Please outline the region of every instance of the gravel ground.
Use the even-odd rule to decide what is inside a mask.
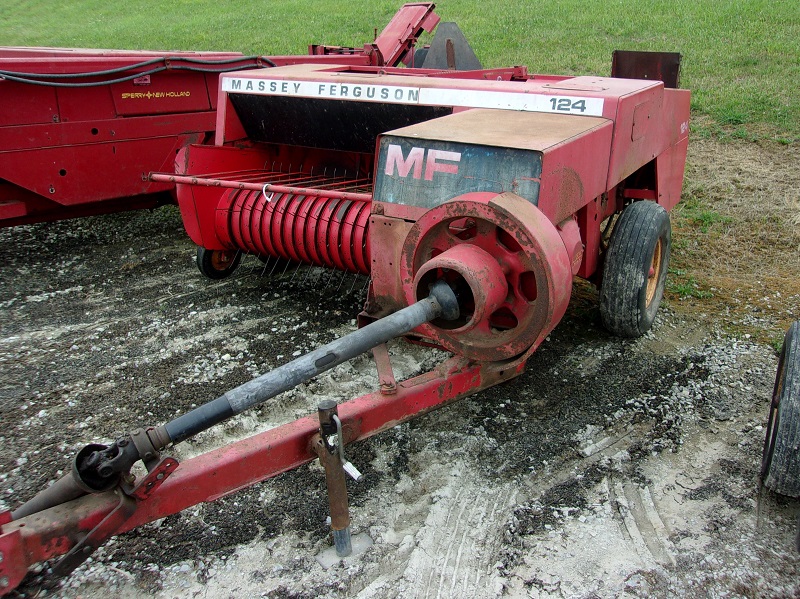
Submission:
[[[330,545],[324,477],[315,463],[216,501],[192,508],[112,540],[64,582],[43,584],[47,563],[18,589],[19,596],[96,597],[328,597],[783,597],[800,595],[800,560],[792,548],[799,503],[758,490],[757,477],[767,409],[776,367],[775,349],[744,337],[733,337],[667,304],[649,334],[633,342],[613,338],[601,329],[594,290],[578,284],[568,314],[517,379],[393,429],[347,449],[366,480],[349,485],[354,532],[373,544],[364,553],[324,568],[316,558]],[[220,282],[202,280],[193,263],[194,248],[183,232],[177,210],[167,209],[0,230],[0,406],[3,416],[0,456],[0,507],[13,508],[63,473],[75,451],[88,442],[108,442],[117,432],[163,422],[353,328],[363,301],[366,279],[315,269],[277,271],[248,256],[234,278]],[[364,357],[344,365],[174,449],[179,460],[310,413],[322,398],[348,399],[376,388],[373,363]],[[438,352],[396,341],[391,347],[398,377],[425,371],[442,359]]]

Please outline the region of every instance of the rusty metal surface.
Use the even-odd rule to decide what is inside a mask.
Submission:
[[[345,475],[342,464],[337,453],[329,450],[321,436],[316,435],[311,442],[312,449],[319,459],[321,464],[324,468],[327,488],[331,521],[331,529],[336,530],[343,530],[350,525],[349,507]]]
[[[463,195],[429,211],[415,223],[404,242],[400,267],[400,276],[407,302],[416,301],[418,274],[430,260],[461,244],[475,245],[490,255],[506,278],[507,293],[501,305],[473,326],[452,330],[428,323],[416,330],[456,354],[487,362],[509,359],[519,356],[540,343],[544,336],[556,326],[566,309],[572,289],[572,269],[569,255],[556,228],[541,211],[524,199],[509,193],[499,195],[484,193]],[[477,282],[486,277],[474,271],[468,277]],[[472,288],[472,297],[480,297],[486,292]]]
[[[132,516],[136,509],[137,504],[134,498],[128,496],[117,490],[118,505],[91,530],[76,543],[56,564],[53,569],[53,573],[57,576],[64,576],[70,573],[87,559],[95,551],[109,539],[116,534],[124,522]]]
[[[372,349],[373,357],[378,371],[379,379],[379,389],[382,394],[386,395],[390,395],[397,392],[397,382],[391,364],[388,348],[386,344],[382,344]]]
[[[433,140],[537,151],[542,152],[555,145],[564,142],[602,126],[608,122],[606,118],[559,114],[487,109],[476,108],[386,132],[384,135],[406,137],[423,140]]]
[[[462,335],[489,321],[494,313],[503,305],[509,294],[509,286],[503,268],[495,257],[477,244],[469,243],[461,243],[453,246],[441,253],[433,256],[419,268],[412,283],[417,296],[424,295],[432,282],[439,279],[445,280],[456,292],[460,298],[461,312],[459,319],[454,322],[434,321],[434,325],[448,329],[453,334]],[[479,227],[477,222],[466,221],[463,226],[466,231]]]
[[[138,481],[135,487],[130,486],[123,484],[123,488],[127,495],[139,500],[145,500],[156,491],[177,468],[179,465],[178,461],[170,457],[161,458],[142,480]]]
[[[379,317],[392,312],[406,305],[406,299],[399,276],[398,266],[401,261],[401,255],[404,241],[413,225],[412,218],[391,218],[382,215],[383,205],[375,206],[370,220],[371,274],[372,279],[371,290],[373,296],[367,311],[374,317]],[[407,208],[398,204],[397,208]]]
[[[8,578],[9,586],[0,589],[0,596],[10,591],[23,579],[29,567],[37,563],[67,554],[82,539],[99,525],[119,504],[119,499],[112,491],[101,495],[88,495],[68,503],[45,510],[19,520],[4,523],[0,531],[0,550],[5,558],[0,563],[0,578]]]
[[[679,88],[681,53],[668,52],[633,51],[614,50],[612,57],[612,63],[611,76],[617,78],[641,79],[663,81],[666,88]]]

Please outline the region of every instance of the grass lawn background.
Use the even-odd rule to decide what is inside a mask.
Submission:
[[[447,0],[436,7],[443,21],[457,21],[486,68],[524,64],[534,73],[608,75],[613,49],[677,51],[683,53],[682,86],[693,90],[693,130],[697,135],[752,140],[770,139],[786,145],[800,142],[800,3],[796,0],[674,0],[670,3],[651,0],[560,0],[544,2],[513,0],[491,3],[468,0]],[[335,2],[331,0],[246,0],[226,2],[203,0],[174,0],[166,3],[141,0],[113,3],[102,0],[77,0],[62,2],[5,0],[0,21],[0,44],[10,45],[169,50],[222,50],[264,55],[305,53],[309,43],[359,46],[373,38],[375,28],[382,29],[402,3],[390,0]]]

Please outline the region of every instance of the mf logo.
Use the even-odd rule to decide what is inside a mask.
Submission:
[[[425,164],[424,180],[431,181],[435,172],[458,174],[459,165],[437,162],[442,161],[453,163],[460,163],[461,153],[434,149],[427,149],[420,147],[413,147],[406,158],[400,145],[388,144],[385,174],[391,176],[396,172],[399,177],[407,177],[411,172],[414,179],[422,179],[423,163]]]

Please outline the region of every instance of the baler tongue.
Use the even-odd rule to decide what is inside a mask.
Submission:
[[[173,458],[161,458],[160,451],[171,444],[176,444],[265,401],[394,338],[410,332],[425,323],[435,320],[453,321],[459,317],[458,298],[445,281],[435,281],[430,287],[430,295],[395,313],[378,320],[248,382],[158,428],[139,429],[117,440],[113,445],[89,444],[76,455],[70,473],[10,514],[13,522],[58,506],[87,494],[108,492],[115,488],[120,500],[118,506],[60,560],[54,571],[60,575],[68,574],[118,530],[137,510],[136,500],[145,501],[179,466]],[[320,408],[320,440],[310,445],[324,465],[331,495],[332,512],[338,516],[333,522],[337,547],[349,555],[349,529],[338,524],[343,521],[342,510],[347,511],[346,490],[343,486],[345,471],[358,480],[361,474],[344,458],[342,426],[335,404]],[[134,486],[130,470],[141,459],[148,470],[148,475]]]

